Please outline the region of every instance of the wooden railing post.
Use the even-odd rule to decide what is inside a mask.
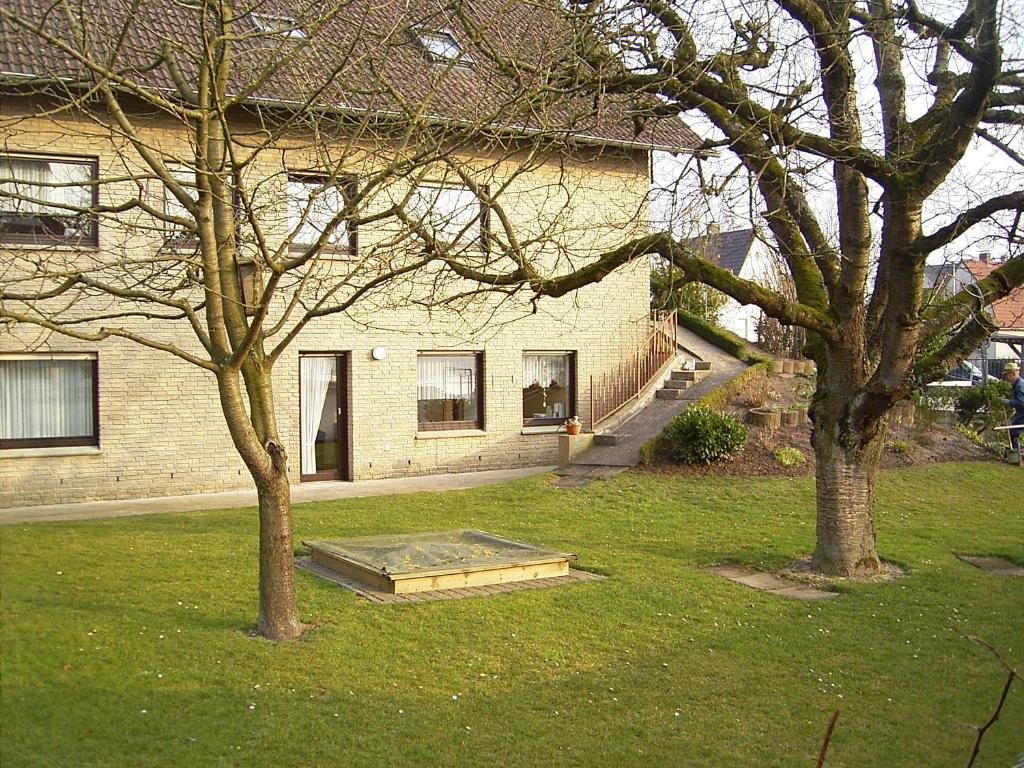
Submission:
[[[591,428],[592,432],[595,426],[596,426],[597,420],[595,412],[595,385],[593,373],[590,377],[590,406]]]

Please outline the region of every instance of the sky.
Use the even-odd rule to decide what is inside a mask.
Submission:
[[[759,213],[763,207],[758,197],[750,195],[746,176],[742,173],[726,182],[736,163],[728,151],[721,151],[718,157],[701,162],[704,181],[724,185],[721,195],[708,199],[701,195],[695,159],[662,154],[655,158],[654,188],[664,192],[655,208],[657,224],[673,226],[681,236],[699,235],[710,221],[725,229],[750,227],[752,213],[756,225],[763,225]],[[976,138],[963,160],[927,204],[924,228],[926,233],[948,222],[957,212],[988,197],[1024,187],[1024,170],[988,143]],[[778,14],[768,19],[763,2],[736,2],[732,0],[704,0],[694,9],[695,36],[704,43],[704,51],[723,39],[728,19],[751,14],[768,21],[780,42],[775,68],[748,77],[774,89],[779,84],[812,77],[816,67],[801,30],[783,21]],[[986,251],[998,259],[1009,254],[1005,231],[1010,218],[1003,216],[1003,229],[980,226],[929,258],[930,262],[954,261]],[[858,48],[858,89],[863,127],[867,140],[881,146],[880,118],[875,99],[873,51],[866,42]],[[929,49],[909,49],[903,68],[908,87],[908,118],[913,119],[924,113],[931,104],[930,89],[924,79],[935,54]],[[1018,61],[1024,66],[1024,4],[1019,0],[1002,0],[1001,25],[1005,62]],[[811,194],[812,203],[827,231],[837,231],[834,196],[830,192],[831,167],[822,165],[809,171],[809,178],[821,191]],[[802,105],[798,123],[804,128],[824,132],[820,101],[808,99]],[[942,19],[954,19],[959,3],[924,0],[920,4],[924,11]],[[715,136],[713,125],[692,112],[683,117],[703,137]],[[1024,128],[1005,134],[1009,144],[1024,155]],[[876,234],[881,217],[873,216]],[[876,186],[871,192],[875,200],[880,191]],[[674,196],[674,207],[665,203]]]

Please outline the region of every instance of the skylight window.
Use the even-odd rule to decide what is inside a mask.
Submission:
[[[462,48],[451,32],[447,30],[436,30],[421,28],[416,28],[412,32],[418,42],[432,62],[451,62],[472,67],[473,60]]]
[[[286,38],[297,39],[303,39],[307,37],[305,30],[292,17],[252,13],[250,17],[255,30],[261,33],[278,35]]]

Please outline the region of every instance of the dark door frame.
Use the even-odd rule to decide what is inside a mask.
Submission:
[[[341,480],[351,481],[351,462],[349,416],[349,373],[350,353],[342,351],[311,351],[300,351],[298,367],[299,407],[299,440],[300,482],[307,482]],[[303,356],[331,357],[335,359],[337,386],[334,406],[336,414],[338,431],[336,468],[312,474],[301,474],[302,408],[301,385],[302,370],[301,361]]]

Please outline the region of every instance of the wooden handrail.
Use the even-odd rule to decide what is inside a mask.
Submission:
[[[616,413],[632,400],[637,399],[648,384],[662,373],[665,366],[676,357],[678,350],[676,338],[676,311],[651,313],[651,330],[645,341],[613,370],[590,376],[591,430]]]

